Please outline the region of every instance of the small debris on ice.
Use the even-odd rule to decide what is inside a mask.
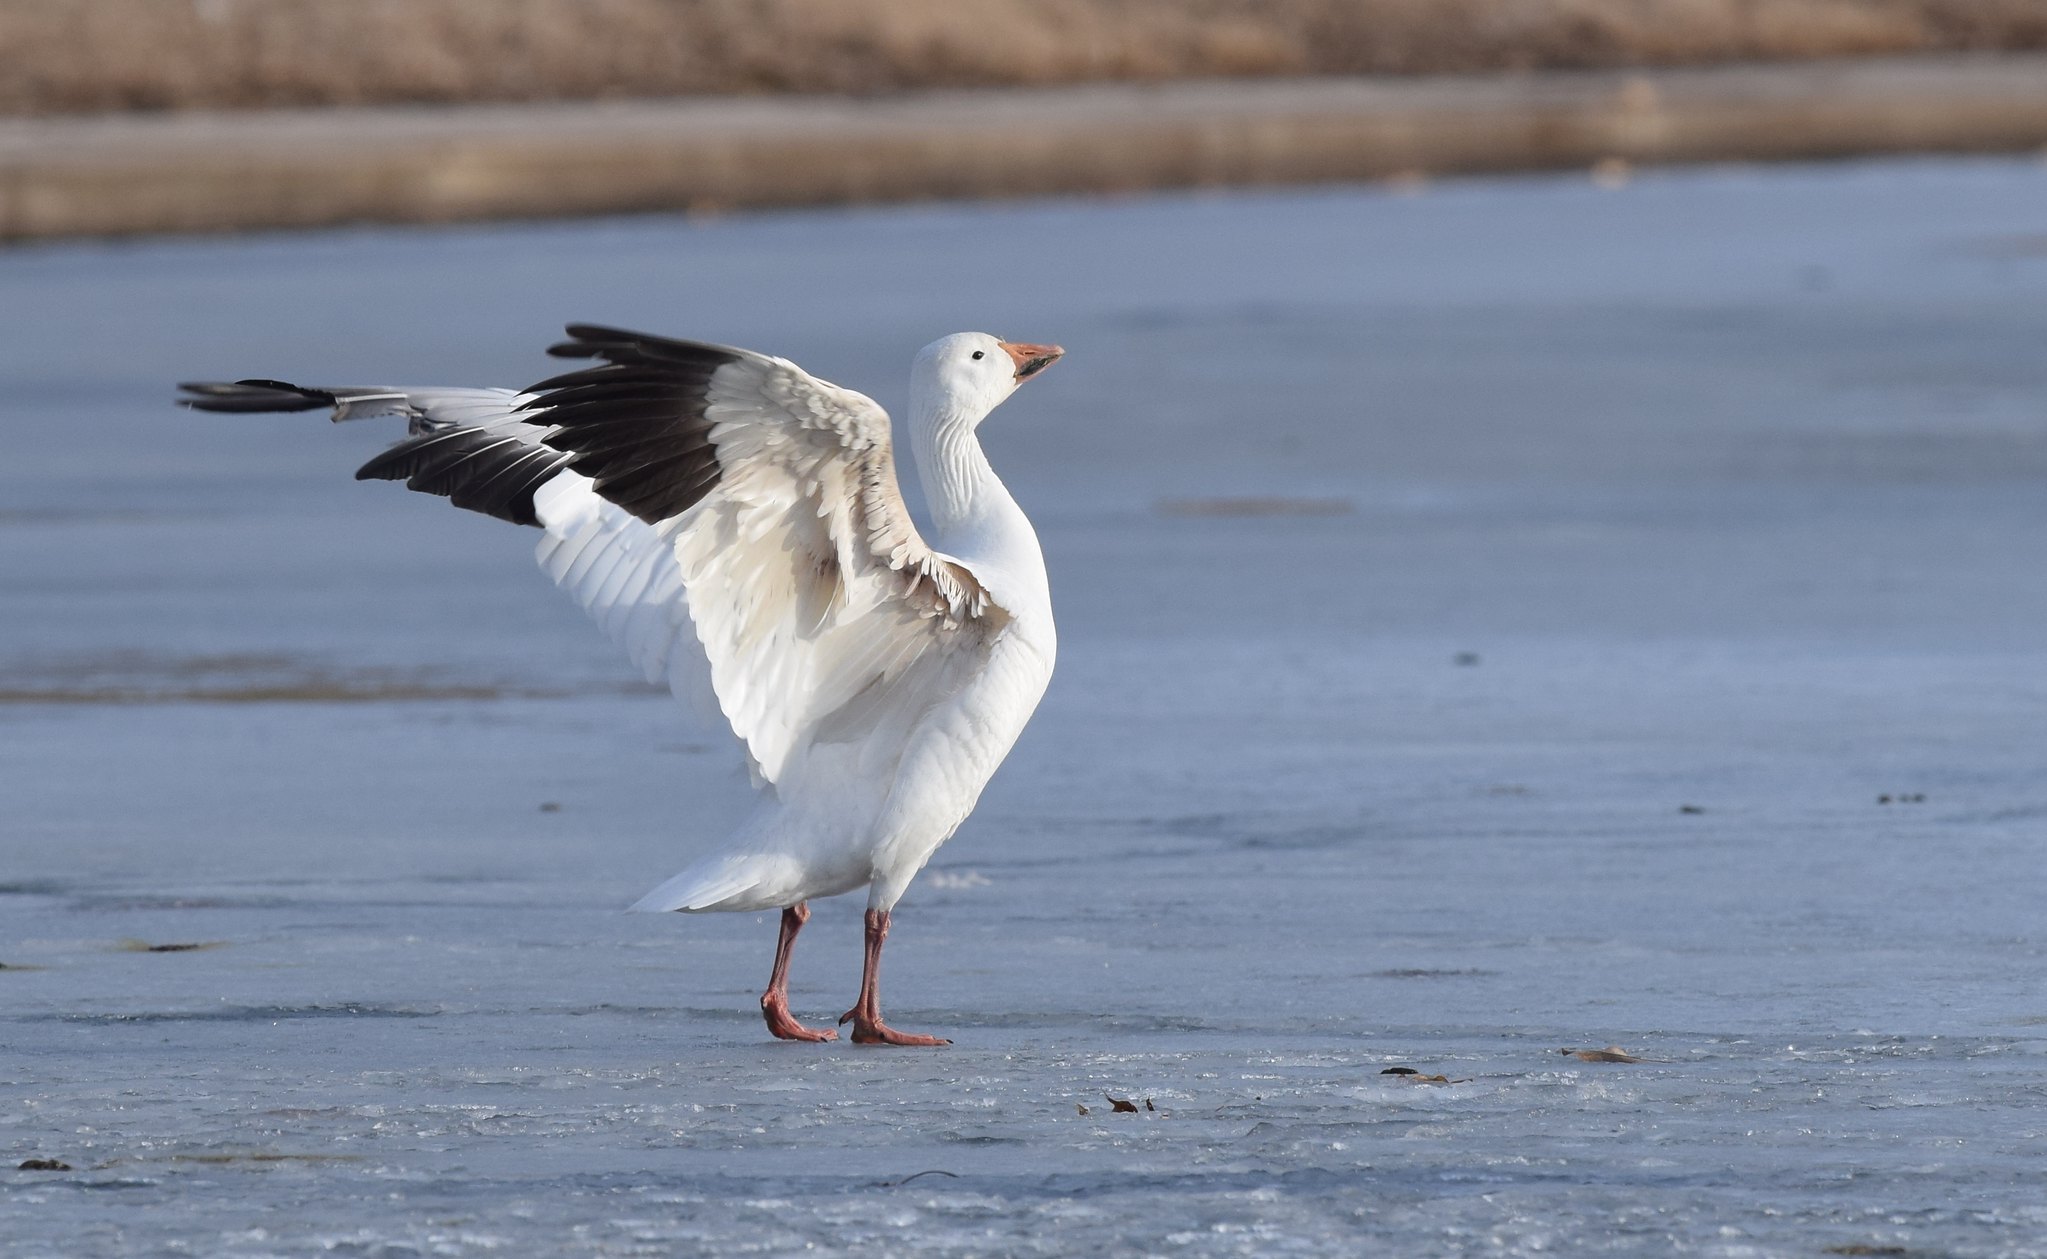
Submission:
[[[1586,1062],[1619,1063],[1639,1063],[1645,1060],[1629,1053],[1620,1047],[1611,1045],[1602,1049],[1581,1049],[1563,1048],[1556,1052]]]

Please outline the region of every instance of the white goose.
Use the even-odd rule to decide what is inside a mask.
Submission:
[[[465,507],[544,530],[537,559],[647,673],[687,701],[712,703],[743,744],[761,799],[732,840],[634,905],[645,911],[783,910],[774,967],[760,1006],[775,1037],[822,1042],[838,1033],[800,1025],[787,1009],[788,961],[811,898],[869,888],[864,976],[858,1002],[842,1018],[855,1042],[931,1046],[947,1041],[893,1030],[882,1019],[877,980],[892,909],[913,877],[962,823],[1036,708],[1053,670],[1056,643],[1046,572],[1034,529],[989,465],[975,433],[983,418],[1063,350],[959,332],[924,347],[912,365],[910,437],[935,529],[931,543],[919,535],[899,493],[887,413],[869,398],[813,377],[791,362],[749,351],[577,324],[550,354],[602,362],[521,390],[458,388],[305,388],[267,380],[185,385],[187,406],[215,412],[297,411],[332,407],[334,420],[404,415],[409,435],[364,466],[357,477],[399,480]]]

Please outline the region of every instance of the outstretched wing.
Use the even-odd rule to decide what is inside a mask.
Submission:
[[[542,443],[550,429],[522,409],[533,396],[510,389],[433,386],[309,387],[272,380],[185,383],[183,404],[198,410],[231,413],[297,412],[328,409],[334,421],[399,417],[407,422],[407,435],[359,468],[357,479],[403,480],[409,488],[449,498],[455,505],[519,524],[541,526],[542,504],[549,521],[536,555],[544,571],[585,608],[651,682],[663,682],[708,722],[722,722],[672,549],[650,526],[594,494],[588,478],[565,470],[575,456]]]
[[[449,498],[455,505],[519,524],[538,525],[533,505],[534,492],[554,478],[571,458],[540,443],[544,432],[519,410],[528,397],[510,389],[453,387],[306,387],[273,380],[254,380],[183,383],[183,404],[197,410],[230,413],[294,412],[329,409],[334,422],[399,416],[407,420],[407,436],[360,467],[356,479],[404,480],[409,488]]]
[[[602,620],[615,600],[631,605],[619,622],[629,628],[635,608],[679,577],[680,596],[708,662],[716,700],[762,779],[786,788],[800,771],[803,751],[820,743],[865,743],[864,767],[879,771],[898,754],[918,720],[971,676],[1010,617],[965,564],[933,551],[917,533],[897,486],[887,414],[867,397],[813,377],[791,362],[753,352],[586,325],[570,325],[569,340],[549,352],[598,364],[535,384],[522,408],[547,448],[569,454],[569,474],[536,498],[542,524],[569,540],[543,561]],[[618,512],[652,530],[660,552]],[[578,491],[581,477],[600,504]]]

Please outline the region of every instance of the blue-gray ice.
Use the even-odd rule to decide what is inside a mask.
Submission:
[[[1340,190],[31,248],[0,255],[0,1253],[16,1257],[157,1255],[1159,1254],[2047,1255],[2047,249],[2047,164],[1973,159],[1650,174],[1616,190],[1565,177]],[[1060,676],[1011,763],[900,908],[884,991],[892,1021],[958,1039],[934,1053],[774,1044],[757,1018],[773,921],[620,913],[739,816],[747,790],[723,741],[688,729],[532,567],[532,534],[349,474],[389,433],[302,417],[204,417],[168,407],[173,380],[263,375],[321,383],[526,383],[552,370],[538,351],[572,318],[764,347],[899,407],[910,353],[956,327],[1067,345],[1069,358],[990,421],[990,452],[1044,535],[1063,629]],[[855,995],[860,898],[821,905],[796,957],[796,1013],[827,1021]],[[1614,1044],[1646,1062],[1585,1062],[1556,1051]]]

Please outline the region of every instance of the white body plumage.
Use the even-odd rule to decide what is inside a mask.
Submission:
[[[739,361],[714,372],[705,409],[723,469],[718,487],[676,519],[648,524],[600,495],[590,477],[565,470],[535,492],[541,566],[611,632],[651,676],[716,712],[744,740],[762,798],[733,838],[635,904],[645,911],[761,910],[870,887],[869,907],[886,911],[967,816],[1038,705],[1057,655],[1047,576],[1035,530],[983,455],[976,427],[1017,385],[1017,362],[986,334],[957,334],[926,347],[913,366],[908,437],[933,514],[929,544],[916,534],[893,487],[886,416],[868,398],[819,382],[782,360]],[[945,587],[942,599],[904,611],[902,573]],[[828,572],[819,592],[810,560]],[[800,437],[829,435],[812,450]]]

